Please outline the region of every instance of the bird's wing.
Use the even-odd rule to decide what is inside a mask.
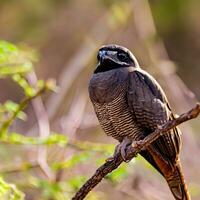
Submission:
[[[129,106],[133,113],[135,119],[145,132],[146,136],[151,133],[159,126],[174,118],[170,107],[166,97],[163,91],[157,82],[153,77],[143,70],[139,69],[129,73],[129,79],[127,97],[128,102]],[[179,152],[180,146],[180,137],[178,129],[174,128],[171,132],[170,130],[169,133],[162,136],[154,142],[153,142],[151,146],[156,153],[158,153],[163,159],[171,164],[173,164],[176,159]],[[153,162],[151,162],[151,156],[148,155],[148,150],[142,153],[145,158],[153,165],[157,168]]]

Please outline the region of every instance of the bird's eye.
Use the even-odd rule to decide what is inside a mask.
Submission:
[[[127,59],[127,58],[126,54],[122,53],[118,53],[117,56],[120,61],[126,61]]]

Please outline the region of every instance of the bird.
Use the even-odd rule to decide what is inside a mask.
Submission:
[[[141,68],[136,58],[130,50],[122,46],[114,44],[103,45],[98,51],[97,56],[97,65],[90,79],[88,88],[89,96],[94,108],[97,117],[101,127],[108,136],[111,136],[119,142],[115,150],[114,156],[120,153],[124,161],[128,161],[126,157],[127,149],[136,141],[142,140],[148,135],[152,133],[160,126],[171,120],[175,119],[175,115],[174,115],[164,91],[156,80],[146,71]],[[157,140],[150,144],[148,148],[144,149],[139,154],[146,159],[165,179],[173,195],[176,200],[190,200],[190,196],[185,182],[180,160],[181,138],[181,131],[176,127],[160,136]]]

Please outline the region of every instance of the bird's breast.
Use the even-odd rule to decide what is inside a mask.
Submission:
[[[128,74],[128,73],[126,70],[122,69],[115,69],[117,70],[112,70],[105,72],[94,74],[92,76],[89,83],[89,93],[91,100],[96,102],[103,103],[107,102],[106,103],[110,102],[120,94],[121,94],[122,90],[125,90]]]
[[[107,103],[101,103],[93,101],[94,109],[101,126],[104,130],[107,135],[111,136],[120,141],[126,136],[135,140],[136,140],[140,139],[142,135],[142,131],[141,130],[137,125],[136,121],[134,119],[133,114],[129,108],[129,107],[126,100],[126,91],[122,89],[118,96],[117,96],[111,101]]]
[[[120,141],[127,136],[136,140],[139,139],[142,134],[140,129],[137,125],[136,121],[135,121],[132,113],[127,102],[127,96],[128,72],[122,70],[116,69],[118,70],[107,71],[109,72],[98,73],[93,75],[90,81],[89,88],[89,92],[91,100],[94,106],[95,112],[99,121],[101,126],[107,135],[111,136]]]

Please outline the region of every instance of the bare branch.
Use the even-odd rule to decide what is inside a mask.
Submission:
[[[25,162],[15,165],[13,165],[13,162],[11,166],[7,166],[3,167],[0,168],[0,173],[3,174],[7,174],[14,173],[23,172],[28,170],[33,169],[40,167],[38,164],[39,163],[33,162]]]
[[[181,115],[177,118],[173,120],[169,121],[163,125],[159,127],[151,134],[146,137],[142,140],[135,142],[133,147],[127,150],[127,158],[130,160],[136,156],[141,150],[148,147],[148,146],[162,135],[166,133],[171,129],[186,121],[196,118],[200,113],[200,103],[197,103],[196,106],[187,112]],[[123,161],[123,160],[120,153],[119,153],[112,159],[107,160],[102,166],[98,168],[92,177],[88,179],[86,183],[82,186],[72,199],[73,200],[80,200],[84,199],[89,192],[109,173],[116,169]]]
[[[44,139],[49,137],[50,133],[50,128],[48,116],[46,109],[43,103],[41,96],[39,96],[32,100],[33,111],[34,110],[38,124],[39,128],[39,136]],[[48,178],[53,179],[54,177],[54,175],[47,162],[47,147],[45,146],[39,146],[38,149],[37,157],[37,161],[40,166],[40,167],[44,173]],[[32,72],[28,74],[27,78],[29,82],[32,86],[36,86],[38,80],[36,75],[35,72]]]

